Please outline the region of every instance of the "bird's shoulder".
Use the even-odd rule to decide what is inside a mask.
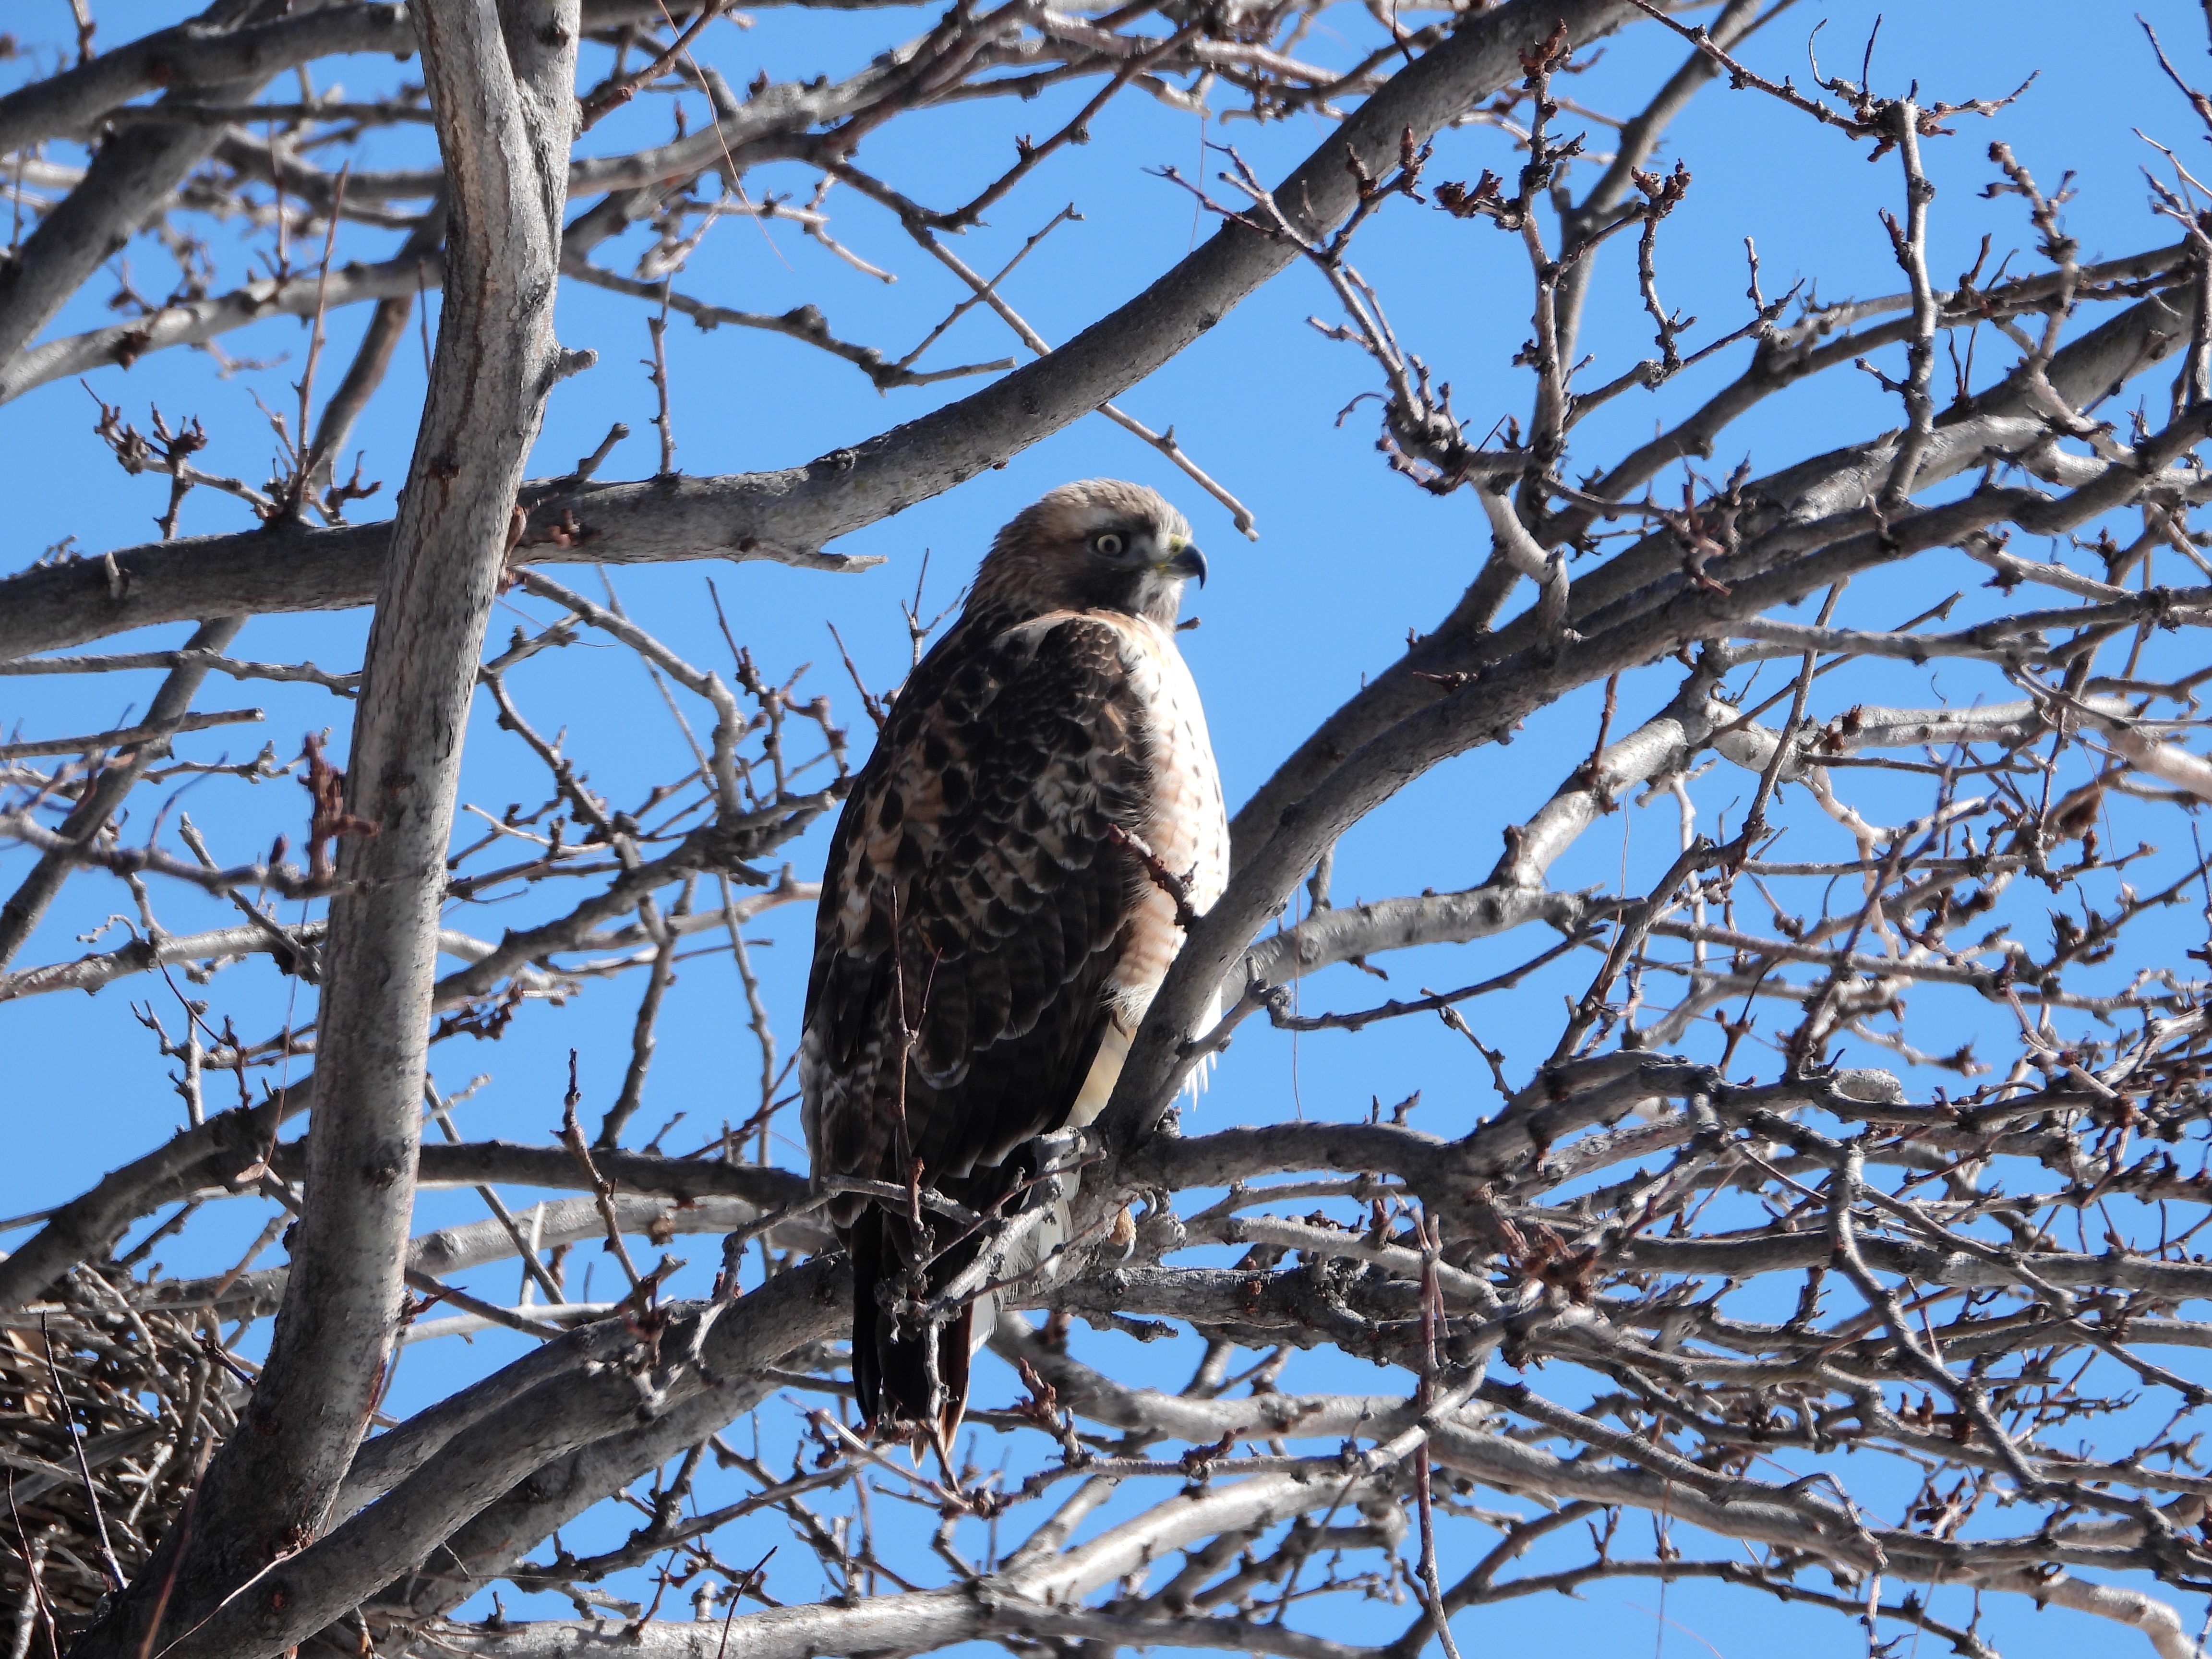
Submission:
[[[980,699],[1026,684],[1042,688],[1073,677],[1090,676],[1109,680],[1152,650],[1146,635],[1159,631],[1139,617],[1109,611],[1061,610],[1030,614],[987,611],[964,617],[923,659],[897,697],[892,717],[949,703],[957,712],[974,712]]]
[[[1034,765],[1042,759],[1127,738],[1127,719],[1110,718],[1121,706],[1139,701],[1158,674],[1139,619],[1094,611],[1059,611],[1010,619],[985,617],[963,622],[919,664],[891,707],[871,764],[879,775],[937,772],[950,765],[996,762]]]
[[[875,750],[854,781],[833,842],[821,919],[823,945],[834,936],[848,949],[884,927],[891,888],[908,893],[900,910],[935,903],[962,911],[1014,884],[1035,893],[1060,884],[1059,871],[1089,864],[1109,819],[1135,822],[1146,777],[1143,641],[1126,619],[1084,611],[1008,619],[965,618],[918,665],[890,708]],[[949,882],[952,872],[972,878],[985,866],[1004,870],[994,883]]]

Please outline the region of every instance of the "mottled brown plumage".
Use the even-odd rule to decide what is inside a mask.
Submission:
[[[1182,939],[1172,899],[1147,874],[1121,832],[1140,839],[1206,908],[1226,880],[1227,825],[1203,714],[1173,635],[1182,580],[1206,572],[1180,514],[1149,489],[1101,479],[1056,489],[999,532],[961,616],[902,688],[840,817],[823,881],[799,1062],[806,1130],[816,1176],[845,1176],[932,1187],[981,1210],[1020,1180],[1008,1157],[1034,1137],[1091,1118],[1105,1102],[1134,1030]],[[919,1237],[904,1208],[847,1194],[830,1205],[855,1270],[854,1378],[866,1418],[925,1427],[946,1448],[964,1406],[972,1310],[954,1316],[945,1334],[892,1316],[877,1291],[921,1301],[973,1259],[974,1244],[940,1217]]]

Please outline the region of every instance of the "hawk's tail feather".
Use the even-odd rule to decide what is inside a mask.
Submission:
[[[941,1326],[903,1327],[882,1304],[878,1286],[899,1277],[908,1252],[910,1230],[905,1218],[872,1205],[855,1218],[848,1240],[855,1282],[852,1370],[860,1411],[866,1423],[894,1433],[906,1427],[918,1443],[934,1443],[950,1474],[952,1468],[952,1444],[967,1407],[975,1308],[964,1306]],[[934,1284],[947,1281],[964,1266],[971,1251],[954,1249],[931,1265],[928,1277]]]
[[[882,1231],[873,1206],[863,1210],[851,1227],[848,1241],[854,1276],[854,1322],[851,1366],[860,1413],[865,1425],[880,1420],[884,1387],[879,1328],[889,1322],[878,1301],[877,1288],[882,1278]]]

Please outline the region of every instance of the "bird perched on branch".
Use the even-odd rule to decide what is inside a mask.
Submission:
[[[1174,636],[1183,584],[1207,569],[1180,513],[1149,488],[1096,479],[1057,488],[1006,525],[983,561],[961,616],[903,685],[843,807],[823,877],[799,1059],[806,1134],[817,1185],[844,1176],[888,1184],[905,1198],[839,1190],[829,1212],[852,1258],[856,1296],[852,1369],[863,1417],[947,1455],[966,1403],[969,1356],[990,1328],[988,1292],[931,1316],[922,1310],[988,1248],[994,1213],[1012,1212],[1029,1174],[1012,1155],[1038,1136],[1091,1121],[1107,1103],[1133,1035],[1182,943],[1185,921],[1217,898],[1227,878],[1228,823],[1200,702]],[[932,1191],[985,1217],[966,1224],[923,1203]]]

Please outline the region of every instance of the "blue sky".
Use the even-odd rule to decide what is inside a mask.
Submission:
[[[928,553],[925,614],[952,602],[994,527],[1056,482],[1113,473],[1156,484],[1183,506],[1213,564],[1184,647],[1204,692],[1232,804],[1243,799],[1299,737],[1447,611],[1487,550],[1489,532],[1468,495],[1435,501],[1390,473],[1374,451],[1372,406],[1337,413],[1376,380],[1364,358],[1305,324],[1334,310],[1323,283],[1303,268],[1279,277],[1121,404],[1182,444],[1256,513],[1256,544],[1159,457],[1102,419],[1087,419],[957,490],[839,544],[889,562],[866,576],[688,563],[614,573],[628,610],[694,662],[727,669],[706,582],[772,678],[806,664],[861,743],[867,731],[824,623],[834,620],[872,688],[894,684],[906,663],[905,599]],[[1938,280],[1968,268],[1985,233],[2026,268],[2033,242],[2016,198],[1980,197],[1999,137],[2051,187],[2074,174],[2067,223],[2090,259],[2174,240],[2148,212],[2140,167],[2158,159],[2132,129],[2197,154],[2200,131],[2124,7],[1950,0],[1887,15],[1871,56],[1876,87],[1954,100],[2001,95],[2039,73],[2015,106],[1929,144]],[[1754,237],[1769,296],[1802,279],[1824,299],[1895,292],[1901,281],[1875,214],[1899,199],[1897,167],[1755,94],[1712,87],[1674,127],[1659,159],[1686,159],[1696,181],[1661,234],[1661,291],[1709,337],[1745,319],[1743,238]],[[958,246],[971,265],[994,268],[1065,204],[1078,207],[1007,284],[1007,297],[1048,340],[1060,341],[1166,270],[1212,228],[1157,167],[1198,173],[1205,141],[1232,143],[1263,177],[1278,177],[1322,136],[1318,121],[1213,123],[1127,96]],[[137,983],[0,1007],[15,1062],[9,1119],[19,1171],[0,1209],[24,1212],[70,1197],[181,1121],[161,1063],[126,1004],[168,989]],[[879,396],[860,374],[788,339],[671,323],[678,465],[687,473],[737,472],[802,461],[960,396],[966,382]],[[1396,202],[1364,233],[1353,258],[1474,427],[1526,407],[1526,380],[1507,361],[1528,329],[1527,266],[1515,238]],[[1338,901],[1472,884],[1496,861],[1501,827],[1525,817],[1589,749],[1596,703],[1583,695],[1534,718],[1519,740],[1440,767],[1346,838],[1336,870]],[[1247,1028],[1190,1124],[1355,1115],[1422,1089],[1419,1127],[1457,1135],[1488,1107],[1487,1069],[1442,1027],[1409,1023],[1298,1040]],[[890,286],[840,263],[786,222],[719,224],[678,284],[714,301],[763,313],[817,303],[840,334],[903,353],[960,295],[889,218],[842,189],[830,197],[836,237],[899,278]],[[69,536],[90,552],[151,538],[166,486],[123,476],[92,433],[93,399],[61,382],[0,409],[14,568]],[[434,1053],[441,1088],[491,1075],[461,1116],[470,1137],[540,1139],[556,1121],[568,1048],[578,1048],[588,1112],[614,1098],[627,1058],[634,986],[595,984],[561,1010],[530,1004],[500,1044],[447,1043]],[[620,801],[687,769],[680,737],[629,655],[590,643],[540,658],[514,677],[523,705]],[[305,331],[281,319],[223,339],[227,354],[275,363],[219,379],[206,355],[173,351],[90,376],[93,391],[145,427],[149,405],[206,421],[209,469],[259,480],[273,445],[253,398],[289,409]],[[758,1062],[726,956],[688,963],[672,992],[635,1144],[680,1109],[670,1149],[687,1149],[752,1109]],[[532,473],[565,472],[619,418],[633,428],[600,476],[643,477],[655,465],[643,311],[634,301],[567,284],[558,319],[564,344],[597,348],[601,364],[556,392]],[[859,158],[904,191],[941,205],[964,199],[1012,161],[1015,135],[1054,131],[1087,92],[1060,92],[1025,106],[980,101],[906,119]],[[736,82],[848,72],[933,13],[769,10],[712,29],[701,52]],[[1896,423],[1895,407],[1869,376],[1840,374],[1778,397],[1723,441],[1713,472],[1747,456],[1759,473]],[[1855,1652],[1861,1638],[1837,1617],[1680,1584],[1668,1592],[1668,1650]],[[1656,1586],[1595,1584],[1573,1608],[1515,1602],[1469,1618],[1462,1639],[1607,1645],[1654,1639]],[[113,674],[87,688],[58,679],[0,679],[0,726],[35,736],[121,724],[152,692],[152,677]],[[328,725],[343,749],[347,706],[304,687],[215,684],[202,707],[264,707],[266,726],[194,737],[180,753],[238,758]],[[1388,989],[1340,968],[1300,988],[1306,1009],[1483,978],[1549,942],[1518,937],[1391,959]],[[1675,819],[1668,805],[1607,819],[1553,872],[1555,885],[1649,885],[1674,851]],[[295,784],[210,781],[180,801],[226,855],[244,858],[304,818]],[[1817,22],[1824,64],[1855,72],[1876,7],[1797,4],[1767,27],[1745,56],[1806,82],[1806,37]],[[1579,464],[1604,461],[1740,371],[1741,347],[1652,395],[1627,394],[1576,433]],[[1547,1053],[1580,963],[1468,1014],[1518,1080]],[[407,462],[423,365],[411,340],[354,440],[386,489],[356,516],[382,517]],[[1626,240],[1603,254],[1583,337],[1604,379],[1650,350]],[[1863,581],[1838,617],[1891,625],[1960,586],[1961,623],[1993,602],[1959,559]],[[240,656],[356,666],[367,617],[356,611],[257,619],[233,648]],[[1684,50],[1641,29],[1570,86],[1577,102],[1626,114]],[[811,918],[790,908],[751,928],[780,1038],[795,1037]],[[504,1335],[410,1352],[391,1402],[404,1413],[511,1352]],[[544,798],[542,776],[480,716],[463,797],[491,810]],[[253,963],[216,981],[216,1011],[258,1036],[297,1008],[295,985]],[[103,878],[79,878],[21,962],[57,961],[128,896]],[[1851,696],[1905,703],[2008,694],[1960,666],[1863,672]],[[2131,1635],[1992,1601],[1992,1639],[2015,1656]],[[162,1255],[176,1273],[227,1264],[263,1217],[243,1201],[210,1212]],[[1516,166],[1500,134],[1476,126],[1439,140],[1431,180]],[[2185,71],[2212,82],[2197,6],[2166,0],[2143,6]],[[1026,355],[980,307],[935,346],[927,365]],[[666,102],[647,97],[589,135],[587,151],[611,154],[665,132]],[[414,71],[385,59],[317,66],[318,87],[368,94]],[[173,20],[175,7],[100,4],[103,46]],[[1624,725],[1662,704],[1675,680],[1665,665],[1623,682]],[[244,510],[204,490],[186,504],[186,533],[243,527]],[[63,40],[67,9],[51,0],[9,24],[27,44]],[[111,285],[95,279],[51,331],[99,326]],[[1187,1370],[1197,1345],[1132,1357],[1097,1338],[1101,1361]],[[170,930],[216,924],[216,905],[163,892]],[[126,254],[149,292],[167,286],[167,256],[142,239]],[[467,1193],[427,1193],[422,1225],[477,1217]],[[454,923],[483,935],[542,913],[528,900]],[[779,166],[750,175],[748,191],[808,193],[811,176]],[[244,275],[246,249],[217,228],[218,291]],[[1356,1366],[1311,1361],[1309,1385],[1375,1386]],[[1964,1031],[1984,1026],[1982,1010],[1928,997],[1928,1012]],[[495,638],[552,613],[518,597],[494,618]],[[383,258],[394,234],[354,229],[339,257]],[[332,319],[329,386],[366,313]],[[1796,803],[1794,851],[1837,842]],[[811,879],[825,838],[817,832],[785,854]],[[711,1241],[691,1240],[686,1287],[712,1269]],[[1324,27],[1304,49],[1324,60],[1352,50]],[[995,1371],[976,1390],[994,1404],[1012,1387]],[[178,627],[111,646],[179,643]],[[602,261],[626,271],[637,235]],[[588,570],[554,573],[598,598]],[[373,164],[404,162],[404,135]],[[1,853],[0,881],[27,862]]]

